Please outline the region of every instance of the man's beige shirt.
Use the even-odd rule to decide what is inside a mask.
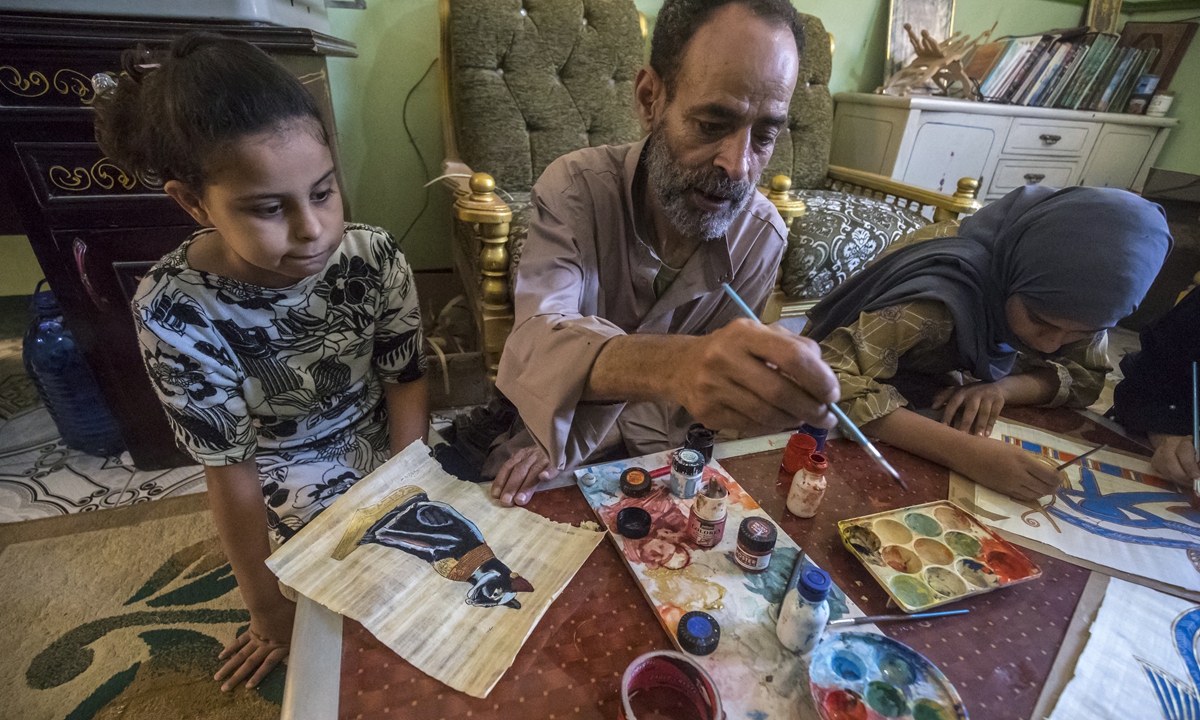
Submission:
[[[529,431],[558,469],[579,464],[597,447],[626,408],[626,404],[580,402],[596,357],[610,338],[631,333],[703,335],[720,328],[741,315],[720,288],[727,281],[751,306],[761,310],[773,288],[786,240],[786,227],[773,205],[758,192],[722,238],[702,243],[660,298],[655,298],[654,279],[662,264],[634,223],[634,187],[645,140],[629,145],[588,148],[565,155],[549,166],[532,189],[529,233],[520,259],[515,290],[515,324],[501,358],[497,386],[517,407]],[[664,424],[686,428],[687,412],[657,403]],[[674,427],[660,429],[664,436],[677,434]]]

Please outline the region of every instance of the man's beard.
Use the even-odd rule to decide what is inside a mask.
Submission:
[[[666,217],[677,230],[685,236],[705,240],[724,236],[732,221],[748,206],[758,180],[757,176],[740,182],[732,180],[720,169],[711,165],[698,168],[686,168],[672,155],[666,143],[663,130],[655,130],[649,135],[646,158],[647,181]],[[696,206],[692,190],[728,200],[727,206],[716,212],[706,212]]]

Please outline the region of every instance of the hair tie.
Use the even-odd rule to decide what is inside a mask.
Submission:
[[[91,80],[92,88],[94,92],[97,96],[104,94],[109,91],[114,89],[118,86],[118,82],[112,74],[107,72],[101,72],[94,75]]]

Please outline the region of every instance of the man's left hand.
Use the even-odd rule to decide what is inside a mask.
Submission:
[[[537,445],[520,448],[501,467],[491,485],[491,494],[493,498],[498,498],[504,506],[525,505],[532,496],[537,485],[544,480],[549,480],[554,474],[548,457]]]

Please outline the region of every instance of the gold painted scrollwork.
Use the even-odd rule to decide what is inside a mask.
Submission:
[[[27,78],[22,76],[21,72],[14,67],[8,65],[0,66],[0,87],[16,95],[29,98],[38,97],[48,92],[50,85],[44,74],[38,71],[31,71]]]
[[[46,95],[52,87],[59,95],[74,96],[84,105],[90,105],[95,99],[90,77],[76,70],[65,68],[57,70],[53,75],[53,80],[49,81],[43,72],[31,69],[26,77],[19,69],[9,65],[0,66],[0,88],[20,97],[34,98]]]
[[[104,190],[112,190],[119,186],[125,190],[133,190],[139,183],[151,189],[157,189],[116,165],[107,157],[102,157],[89,168],[77,167],[70,169],[61,165],[51,166],[47,173],[50,182],[57,188],[70,192],[83,192],[95,185]]]
[[[53,75],[53,85],[56,91],[63,95],[73,94],[78,97],[81,103],[90,105],[94,99],[94,92],[90,78],[82,73],[69,69],[60,69]]]
[[[90,172],[91,176],[99,186],[105,189],[113,189],[115,183],[119,183],[125,190],[131,190],[138,184],[138,180],[114,164],[107,157],[103,157],[92,166]]]
[[[48,176],[51,182],[60,189],[75,192],[80,192],[89,188],[93,184],[88,168],[77,167],[70,171],[65,166],[57,165],[51,167],[48,172]]]

